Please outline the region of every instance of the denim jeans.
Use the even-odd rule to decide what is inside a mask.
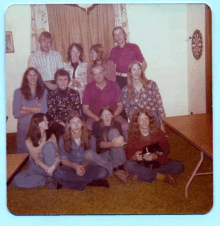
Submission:
[[[141,181],[150,182],[154,181],[157,175],[157,173],[159,173],[167,175],[169,174],[173,176],[176,175],[181,174],[184,170],[184,166],[182,162],[176,160],[170,159],[169,159],[167,163],[163,165],[162,164],[159,168],[153,169],[148,168],[142,165],[140,165],[139,166],[138,161],[130,160],[124,165],[125,170],[130,173],[136,174],[140,179]]]

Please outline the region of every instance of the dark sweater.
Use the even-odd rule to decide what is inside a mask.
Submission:
[[[165,135],[165,133],[160,130],[157,133],[153,134],[150,133],[150,135],[146,137],[144,136],[140,133],[136,136],[132,134],[129,136],[128,143],[126,147],[126,153],[127,159],[129,159],[133,157],[137,151],[140,151],[144,146],[148,146],[152,144],[158,143],[164,152],[162,155],[156,154],[158,155],[158,159],[157,159],[160,164],[164,164],[168,161],[169,149],[169,145]]]

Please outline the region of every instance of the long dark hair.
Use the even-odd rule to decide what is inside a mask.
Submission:
[[[154,134],[158,133],[160,129],[159,128],[152,113],[149,110],[145,109],[140,109],[134,113],[131,120],[130,126],[129,135],[133,134],[135,136],[139,136],[141,132],[140,131],[138,120],[138,119],[141,114],[144,114],[149,118],[150,122],[150,126],[149,124],[150,129],[150,133],[153,134]]]
[[[113,116],[110,126],[110,128],[115,128],[114,112],[109,106],[106,106],[102,107],[102,108],[99,113],[99,118],[101,117],[102,113],[106,110],[110,112]],[[104,126],[104,122],[101,118],[99,122],[99,123],[102,129],[102,133],[103,135],[104,141],[108,141],[107,131],[105,125]]]
[[[77,43],[72,43],[69,47],[67,53],[67,60],[71,62],[71,52],[74,46],[76,47],[76,48],[80,53],[79,59],[82,63],[84,59],[84,53],[83,46],[81,44]]]
[[[29,128],[28,132],[26,136],[26,141],[29,137],[30,138],[34,147],[38,147],[39,145],[39,141],[41,138],[41,132],[39,127],[39,123],[43,121],[44,119],[44,115],[46,118],[46,114],[41,113],[37,113],[33,115],[31,119]],[[48,129],[46,132],[46,140],[48,140],[51,136],[53,134],[51,134]]]
[[[76,113],[71,113],[68,118],[67,121],[65,128],[65,132],[63,136],[64,143],[64,147],[66,151],[70,152],[71,150],[72,143],[73,137],[72,139],[71,129],[69,124],[71,119],[75,118],[75,117],[79,118],[82,122],[81,137],[81,146],[83,146],[85,150],[88,150],[90,147],[90,141],[89,132],[88,132],[86,124],[83,118],[80,114]]]
[[[21,91],[24,96],[25,100],[31,100],[32,96],[31,94],[31,90],[29,85],[27,77],[30,71],[34,71],[37,75],[37,81],[35,94],[35,98],[38,98],[39,101],[42,97],[44,93],[45,87],[44,83],[40,74],[37,69],[33,68],[34,67],[29,67],[29,69],[28,67],[24,73],[21,85]]]

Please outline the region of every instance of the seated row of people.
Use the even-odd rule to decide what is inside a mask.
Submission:
[[[29,152],[30,158],[28,169],[16,175],[12,182],[16,187],[25,188],[41,187],[47,184],[48,188],[59,188],[63,186],[68,189],[84,190],[88,186],[102,186],[109,187],[107,179],[108,175],[112,175],[113,170],[123,182],[126,182],[126,178],[120,177],[124,168],[129,173],[134,174],[134,180],[139,179],[142,181],[151,182],[155,180],[160,180],[175,185],[176,183],[176,176],[183,172],[185,166],[179,161],[168,158],[169,152],[169,146],[165,134],[160,129],[155,121],[153,116],[149,111],[142,109],[135,113],[132,118],[128,142],[126,142],[119,124],[114,119],[112,110],[107,106],[100,111],[100,122],[95,122],[93,126],[94,137],[90,135],[84,120],[80,114],[76,113],[70,114],[66,122],[64,135],[60,137],[57,148],[55,135],[48,129],[48,122],[45,114],[41,113],[34,114],[31,119],[29,130],[25,140]],[[157,144],[158,148],[154,152],[150,152],[150,145],[151,146]],[[150,163],[153,161],[159,163],[156,165],[143,164],[143,162]],[[143,148],[149,150],[144,153],[141,151]],[[126,150],[123,149],[126,144]],[[125,152],[127,157],[126,161]]]

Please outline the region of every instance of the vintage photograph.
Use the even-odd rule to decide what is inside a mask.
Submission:
[[[5,67],[6,104],[7,208],[13,215],[37,215],[140,214],[207,214],[213,207],[213,168],[212,93],[212,17],[210,7],[205,4],[119,4],[14,4],[7,9],[5,19],[6,42]],[[17,40],[14,52],[13,38]]]

